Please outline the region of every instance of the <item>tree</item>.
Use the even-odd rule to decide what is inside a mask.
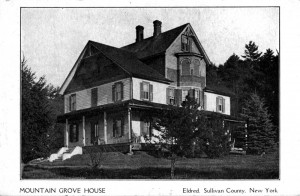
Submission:
[[[22,135],[22,161],[26,163],[31,160],[36,158],[48,156],[52,148],[54,143],[59,144],[60,140],[57,139],[57,133],[59,133],[55,131],[60,131],[59,127],[56,123],[56,117],[59,112],[55,106],[56,104],[60,103],[61,98],[57,94],[57,88],[54,88],[51,84],[47,84],[44,76],[37,79],[35,73],[25,64],[27,63],[24,57],[21,63],[22,75]]]
[[[265,106],[264,100],[254,93],[249,98],[244,105],[244,112],[240,115],[243,117],[249,119],[248,128],[248,142],[247,144],[249,153],[259,154],[270,150],[274,147],[275,133],[270,119],[270,115],[267,108]]]
[[[242,56],[247,61],[254,62],[258,60],[259,60],[260,57],[262,53],[258,51],[258,47],[255,43],[255,42],[250,41],[249,44],[246,44],[245,47],[246,48],[244,52],[246,54]]]

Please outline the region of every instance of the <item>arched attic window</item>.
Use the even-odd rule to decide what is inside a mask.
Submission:
[[[201,75],[200,70],[200,61],[198,59],[194,59],[193,63],[194,67],[194,75],[199,76]]]
[[[190,75],[191,71],[190,68],[191,70],[191,64],[190,60],[186,58],[187,59],[183,59],[181,63],[181,71],[182,69],[181,74],[184,75]]]

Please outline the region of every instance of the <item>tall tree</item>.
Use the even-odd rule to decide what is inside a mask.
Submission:
[[[24,57],[21,63],[22,75],[22,147],[22,161],[27,162],[31,160],[36,158],[48,156],[50,151],[52,148],[54,141],[59,142],[56,137],[52,136],[56,134],[55,130],[59,130],[56,125],[56,117],[57,111],[53,104],[58,97],[57,94],[57,88],[54,88],[51,84],[47,85],[46,81],[44,77],[37,78],[35,74],[26,64],[27,63]]]
[[[257,94],[253,93],[245,103],[244,108],[244,112],[240,115],[243,117],[249,119],[248,128],[248,152],[258,154],[271,150],[274,146],[276,136],[273,127],[273,125],[270,119],[270,115],[267,108],[265,106],[264,99],[260,98]]]
[[[255,42],[250,41],[249,44],[246,44],[245,47],[246,48],[244,52],[246,54],[242,56],[247,61],[253,62],[257,61],[260,57],[262,53],[258,51],[258,47],[255,43]]]

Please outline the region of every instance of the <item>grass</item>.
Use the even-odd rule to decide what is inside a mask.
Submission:
[[[156,158],[142,152],[131,156],[118,153],[108,153],[103,155],[101,165],[98,169],[91,169],[89,155],[75,156],[70,159],[63,162],[52,163],[46,162],[33,166],[28,165],[24,168],[23,179],[72,179],[76,178],[83,179],[170,179],[170,161],[162,158]],[[176,161],[175,178],[180,179],[279,179],[279,161],[278,154],[270,154],[262,157],[249,155],[242,156],[238,155],[231,155],[221,158],[216,159],[198,158],[189,159],[185,158],[180,158]]]

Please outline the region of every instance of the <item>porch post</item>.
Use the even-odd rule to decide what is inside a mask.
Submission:
[[[68,119],[66,119],[65,135],[65,146],[68,147],[69,145],[69,136],[68,123]]]
[[[86,134],[85,133],[85,117],[84,115],[82,120],[83,124],[82,132],[83,136],[83,146],[87,145],[86,144],[85,137]]]
[[[107,115],[105,111],[104,112],[104,122],[103,120],[104,124],[103,122],[104,126],[104,140],[106,145],[107,143]]]
[[[129,106],[128,111],[128,133],[129,135],[128,136],[130,144],[129,147],[129,153],[132,153],[131,138],[131,128],[132,130],[131,126],[132,128],[131,121],[131,109]]]

